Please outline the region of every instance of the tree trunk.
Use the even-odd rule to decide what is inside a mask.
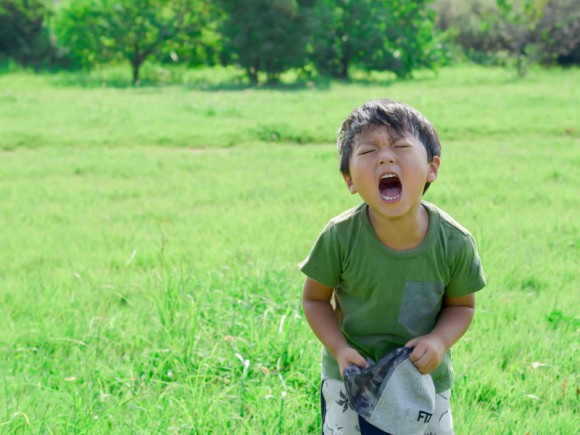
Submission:
[[[144,56],[140,49],[138,42],[136,42],[134,46],[134,51],[133,56],[131,60],[132,72],[132,85],[135,87],[139,85],[139,71],[142,64],[144,60]]]
[[[140,70],[142,63],[143,65],[143,59],[139,56],[135,56],[132,62],[131,63],[131,67],[133,71],[133,80],[132,82],[133,86],[139,86],[139,68]]]
[[[258,73],[257,69],[252,66],[251,66],[247,68],[247,74],[250,81],[251,85],[257,85],[258,83]]]
[[[280,74],[275,72],[268,72],[267,75],[267,81],[269,85],[275,85],[279,84],[280,78]]]
[[[518,77],[523,78],[527,75],[527,63],[526,48],[527,44],[525,41],[521,41],[518,46],[516,62],[517,62],[517,71]]]
[[[349,72],[350,52],[350,48],[348,44],[345,44],[342,51],[340,61],[340,67],[339,76],[338,78],[346,80],[349,78]]]
[[[517,60],[517,71],[518,77],[523,78],[525,77],[527,72],[525,59],[525,55],[519,54],[518,53]]]

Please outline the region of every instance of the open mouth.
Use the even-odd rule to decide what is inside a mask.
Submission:
[[[402,185],[400,181],[399,177],[393,174],[387,174],[380,178],[379,184],[379,188],[380,194],[383,200],[388,201],[392,201],[396,200],[401,196],[402,190]]]

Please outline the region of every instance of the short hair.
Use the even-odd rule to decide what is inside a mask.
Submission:
[[[428,162],[432,162],[434,157],[441,155],[441,146],[438,134],[432,123],[428,120],[418,111],[412,107],[403,103],[387,99],[369,101],[354,109],[343,122],[338,133],[337,146],[340,156],[340,172],[350,176],[349,164],[355,139],[365,127],[385,125],[398,136],[411,135],[418,139],[426,149]],[[426,191],[430,183],[427,183],[424,189]]]

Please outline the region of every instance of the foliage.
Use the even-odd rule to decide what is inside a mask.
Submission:
[[[383,6],[387,14],[382,22],[379,20],[379,35],[382,35],[382,47],[371,54],[370,59],[365,58],[365,65],[370,69],[384,69],[395,72],[398,77],[405,78],[411,78],[414,70],[423,67],[434,68],[437,64],[439,55],[438,38],[434,24],[435,20],[435,13],[428,6],[432,0],[424,0],[409,2],[404,0],[390,1]],[[377,16],[381,16],[381,10],[374,10]]]
[[[202,25],[202,17],[207,11],[208,3],[195,0],[129,0],[122,2],[115,0],[101,0],[97,2],[90,0],[76,0],[68,2],[60,11],[55,26],[60,43],[67,47],[82,65],[89,67],[99,63],[122,60],[129,61],[131,65],[133,85],[139,82],[139,71],[143,63],[150,57],[171,44],[173,49],[185,40],[189,41],[200,33]]]
[[[316,18],[318,24],[313,35],[312,52],[313,61],[320,73],[336,78],[347,79],[349,75],[349,67],[361,63],[361,59],[367,52],[373,50],[372,44],[376,42],[374,25],[377,21],[369,19],[373,2],[369,0],[352,1],[346,0],[319,0],[315,9]]]
[[[504,48],[515,57],[516,61],[517,72],[520,77],[525,77],[527,70],[528,58],[533,55],[535,50],[535,46],[539,41],[538,26],[543,16],[545,8],[549,0],[518,0],[514,1],[502,0],[496,0],[498,8],[499,14],[497,14],[500,37]]]
[[[224,56],[230,61],[237,63],[246,70],[250,83],[257,84],[259,72],[266,72],[268,83],[277,83],[282,72],[290,68],[303,67],[307,61],[306,45],[314,24],[312,12],[313,0],[219,0],[224,12],[224,19],[221,29],[224,39]]]
[[[278,83],[287,71],[310,79],[318,74],[324,77],[347,79],[357,72],[364,71],[368,73],[391,71],[401,78],[409,78],[420,68],[433,69],[446,63],[451,56],[486,63],[515,65],[520,76],[525,75],[528,64],[536,62],[576,64],[580,62],[580,11],[575,0],[424,0],[410,2],[399,0],[99,0],[0,0],[0,59],[5,65],[17,63],[39,69],[47,66],[65,68],[78,66],[90,68],[103,64],[130,62],[132,74],[131,80],[135,85],[142,77],[142,66],[148,59],[163,64],[240,66],[254,85],[265,78],[270,83]]]
[[[413,70],[422,67],[433,67],[437,64],[435,57],[437,40],[434,27],[435,16],[433,10],[427,8],[430,0],[411,2],[402,1],[344,0],[322,0],[317,3],[316,12],[319,25],[313,37],[313,60],[318,69],[322,72],[338,78],[348,78],[350,66],[357,66],[369,70],[385,70],[392,71],[399,77],[406,78],[411,77]]]
[[[481,60],[478,55],[495,52],[500,48],[499,38],[496,31],[490,28],[489,17],[496,14],[495,0],[472,0],[468,1],[458,0],[437,0],[434,6],[437,19],[436,24],[439,29],[445,33],[449,44],[457,44],[471,60]]]
[[[550,0],[547,5],[538,26],[538,30],[541,40],[541,57],[544,62],[550,63],[555,60],[562,63],[571,63],[580,64],[580,9],[576,0]]]
[[[516,1],[494,0],[437,0],[434,6],[437,16],[437,27],[444,31],[449,41],[458,45],[470,59],[480,62],[505,63],[513,61],[520,76],[526,75],[528,63],[539,61],[546,63],[568,59],[574,63],[573,52],[580,52],[580,11],[575,0],[520,0]]]
[[[31,66],[37,69],[44,65],[49,64],[55,59],[56,53],[52,44],[45,24],[52,11],[51,4],[48,0],[0,0],[0,57],[2,56],[13,59],[22,65]]]

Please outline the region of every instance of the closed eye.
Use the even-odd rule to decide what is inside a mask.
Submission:
[[[359,150],[358,155],[364,155],[369,154],[375,151],[375,149],[364,149],[360,151]]]

